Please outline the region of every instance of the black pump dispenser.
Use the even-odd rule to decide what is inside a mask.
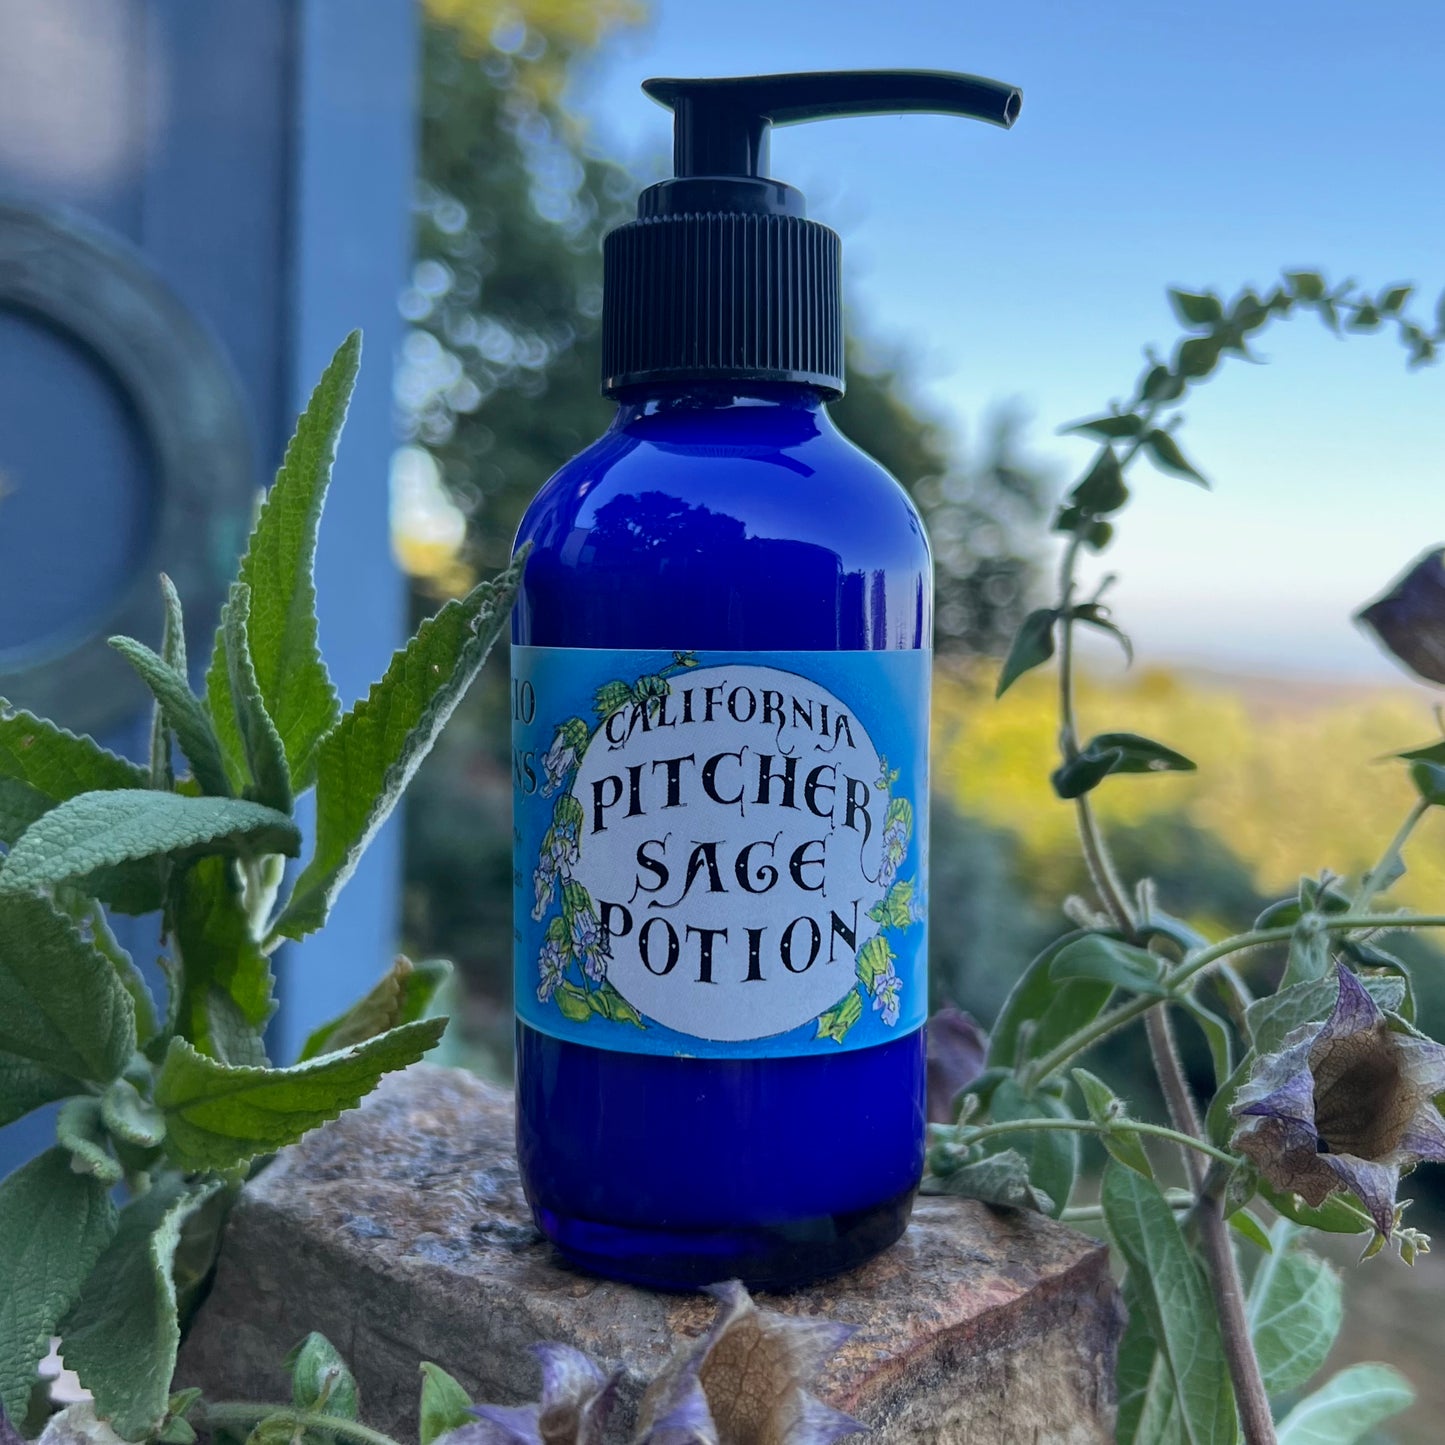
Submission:
[[[806,216],[801,192],[767,176],[770,126],[836,117],[923,112],[973,117],[1007,128],[1016,120],[1022,100],[1017,88],[989,79],[937,70],[825,72],[714,79],[654,79],[644,82],[645,93],[674,111],[674,177],[649,187],[639,196],[638,219],[610,232],[604,242],[603,391],[609,394],[658,382],[717,379],[802,382],[836,397],[844,390],[839,236]]]

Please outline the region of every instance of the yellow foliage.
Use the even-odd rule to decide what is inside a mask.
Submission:
[[[1291,892],[1301,874],[1327,870],[1354,876],[1377,860],[1416,796],[1403,765],[1381,756],[1428,739],[1432,731],[1430,709],[1422,693],[1404,688],[1256,688],[1148,669],[1115,683],[1084,677],[1078,689],[1082,736],[1105,731],[1136,731],[1182,751],[1199,765],[1196,773],[1121,776],[1109,779],[1092,795],[1104,821],[1134,825],[1161,814],[1183,816],[1218,835],[1251,868],[1261,892]],[[1047,778],[1057,761],[1057,681],[1049,669],[1025,675],[998,703],[992,697],[992,677],[940,672],[935,680],[935,786],[966,812],[1012,831],[1021,839],[1034,887],[1056,897],[1076,853],[1072,806],[1055,798]],[[1405,856],[1410,871],[1390,896],[1419,907],[1445,907],[1445,826],[1433,815],[1419,828]]]
[[[459,33],[466,48],[477,55],[492,47],[494,36],[507,25],[519,23],[546,40],[568,50],[593,49],[609,31],[617,27],[639,23],[647,13],[640,0],[422,0],[427,19],[450,26]]]

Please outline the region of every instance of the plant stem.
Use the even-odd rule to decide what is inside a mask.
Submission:
[[[1423,797],[1416,802],[1376,865],[1362,876],[1359,888],[1351,905],[1351,911],[1364,911],[1383,887],[1383,880],[1393,866],[1399,861],[1402,850],[1409,837],[1431,806]]]
[[[276,1418],[299,1429],[323,1431],[347,1438],[361,1445],[400,1445],[393,1438],[355,1421],[333,1416],[298,1410],[284,1405],[250,1402],[225,1402],[202,1405],[199,1412],[201,1418],[191,1422],[206,1429],[222,1426],[251,1427],[261,1420]]]
[[[1061,1222],[1070,1223],[1102,1221],[1105,1215],[1101,1204],[1073,1206],[1063,1210],[1059,1217]],[[1168,1189],[1163,1192],[1166,1201],[1173,1210],[1191,1210],[1196,1204],[1196,1199],[1187,1189]]]
[[[962,1131],[964,1143],[971,1144],[985,1138],[1020,1132],[1059,1131],[1106,1135],[1113,1132],[1139,1133],[1163,1139],[1232,1166],[1239,1162],[1236,1157],[1213,1146],[1198,1136],[1160,1125],[1124,1118],[1112,1125],[1102,1125],[1082,1120],[1041,1117],[1042,1118],[1001,1121],[979,1126],[964,1126]]]

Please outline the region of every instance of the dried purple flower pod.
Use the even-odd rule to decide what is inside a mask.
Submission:
[[[927,1118],[930,1123],[953,1123],[956,1118],[957,1097],[983,1070],[987,1047],[987,1038],[982,1028],[969,1014],[950,1003],[931,1015],[927,1025]]]
[[[1399,1174],[1424,1160],[1445,1161],[1445,1124],[1433,1100],[1445,1089],[1445,1045],[1395,1029],[1351,970],[1337,965],[1339,992],[1332,1014],[1322,1023],[1306,1024],[1286,1035],[1277,1053],[1261,1055],[1231,1109],[1239,1123],[1232,1146],[1248,1157],[1272,1185],[1299,1195],[1313,1207],[1341,1188],[1358,1196],[1382,1236],[1390,1237],[1394,1227]]]
[[[638,1445],[827,1445],[866,1429],[859,1422],[821,1402],[805,1387],[828,1357],[853,1333],[852,1327],[827,1321],[791,1318],[758,1309],[743,1285],[735,1281],[710,1289],[720,1303],[719,1315],[707,1335],[673,1359],[643,1397],[639,1414]]]
[[[601,1445],[605,1423],[614,1399],[617,1374],[606,1375],[588,1356],[570,1346],[548,1342],[534,1347],[542,1366],[541,1402],[512,1407],[480,1405],[473,1409],[479,1420],[447,1433],[436,1445]]]
[[[1418,676],[1433,683],[1445,684],[1445,547],[1424,552],[1380,597],[1356,613],[1357,620],[1371,630],[1385,649]]]

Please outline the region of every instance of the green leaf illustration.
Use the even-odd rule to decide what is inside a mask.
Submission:
[[[646,1027],[640,1014],[609,982],[604,981],[598,988],[587,994],[587,1002],[592,1011],[611,1021],[628,1023],[640,1028]]]
[[[847,994],[841,1002],[818,1017],[815,1037],[841,1043],[846,1035],[862,1016],[864,1002],[855,988]]]
[[[563,981],[557,987],[554,994],[558,1006],[564,1017],[573,1022],[587,1022],[592,1016],[593,1011],[587,991],[568,981]]]
[[[116,1228],[115,1210],[101,1181],[72,1171],[69,1152],[59,1147],[40,1154],[0,1183],[0,1405],[11,1421],[24,1421],[41,1359],[49,1352],[50,1340]]]
[[[858,953],[856,969],[860,980],[871,991],[877,979],[889,972],[896,955],[889,942],[881,933],[868,941]]]
[[[386,819],[480,668],[509,615],[525,561],[525,551],[494,581],[480,584],[464,599],[452,600],[420,627],[411,641],[394,655],[384,677],[345,715],[321,745],[317,757],[316,846],[276,926],[275,935],[299,939],[322,926],[338,893],[353,873],[364,850]]]
[[[336,724],[340,705],[318,647],[314,571],[317,532],[339,439],[355,383],[361,352],[360,332],[353,332],[335,353],[303,411],[274,482],[267,495],[239,569],[238,580],[251,589],[251,612],[248,634],[256,676],[265,709],[283,743],[293,786],[300,791],[314,780],[318,743]],[[233,780],[239,788],[247,772],[246,756],[223,630],[218,632],[207,675],[207,698]]]
[[[219,1181],[192,1186],[170,1175],[122,1209],[114,1235],[88,1275],[70,1311],[57,1330],[65,1339],[66,1363],[94,1395],[95,1412],[124,1439],[141,1440],[157,1429],[166,1416],[180,1335],[172,1266],[184,1221],[220,1187]]]
[[[900,929],[908,927],[912,920],[911,906],[914,884],[912,880],[899,880],[892,885],[886,895],[867,911],[867,916],[885,927]]]
[[[894,823],[902,825],[906,838],[911,838],[914,822],[914,814],[911,802],[906,798],[891,799],[885,817],[885,830]]]
[[[174,734],[182,752],[191,765],[193,775],[202,792],[211,796],[228,797],[232,793],[216,735],[203,703],[191,691],[187,678],[148,647],[129,637],[115,636],[108,643],[129,662],[153,694],[167,726]]]
[[[285,1069],[229,1066],[203,1055],[180,1038],[172,1040],[157,1082],[154,1099],[166,1117],[166,1153],[185,1171],[226,1170],[289,1143],[358,1102],[384,1075],[417,1061],[438,1041],[446,1023],[442,1018],[409,1023],[345,1051],[323,1055]]]
[[[0,842],[11,846],[28,826],[57,804],[83,793],[106,789],[147,787],[149,780],[147,771],[99,746],[91,737],[79,736],[0,700]]]
[[[627,684],[619,680],[611,680],[598,688],[594,697],[594,710],[600,720],[605,720],[610,714],[634,701],[633,691]]]
[[[1052,658],[1055,650],[1054,629],[1059,617],[1058,609],[1042,608],[1029,613],[1021,624],[1000,673],[994,697],[1001,697],[1018,678]]]
[[[41,1067],[43,1074],[25,1070],[11,1076],[19,1091],[52,1087],[55,1075],[104,1084],[121,1075],[136,1046],[133,1002],[108,960],[44,897],[30,893],[0,892],[0,1053]]]
[[[1356,1445],[1372,1427],[1408,1409],[1415,1402],[1415,1392],[1407,1380],[1396,1370],[1384,1364],[1358,1364],[1338,1372],[1325,1385],[1295,1406],[1278,1425],[1277,1445]]]
[[[580,829],[585,819],[585,815],[582,806],[571,793],[563,793],[557,798],[553,812],[553,828],[573,827]]]
[[[579,882],[569,881],[562,886],[562,917],[570,927],[571,920],[578,915],[595,915],[595,905],[587,888]]]

